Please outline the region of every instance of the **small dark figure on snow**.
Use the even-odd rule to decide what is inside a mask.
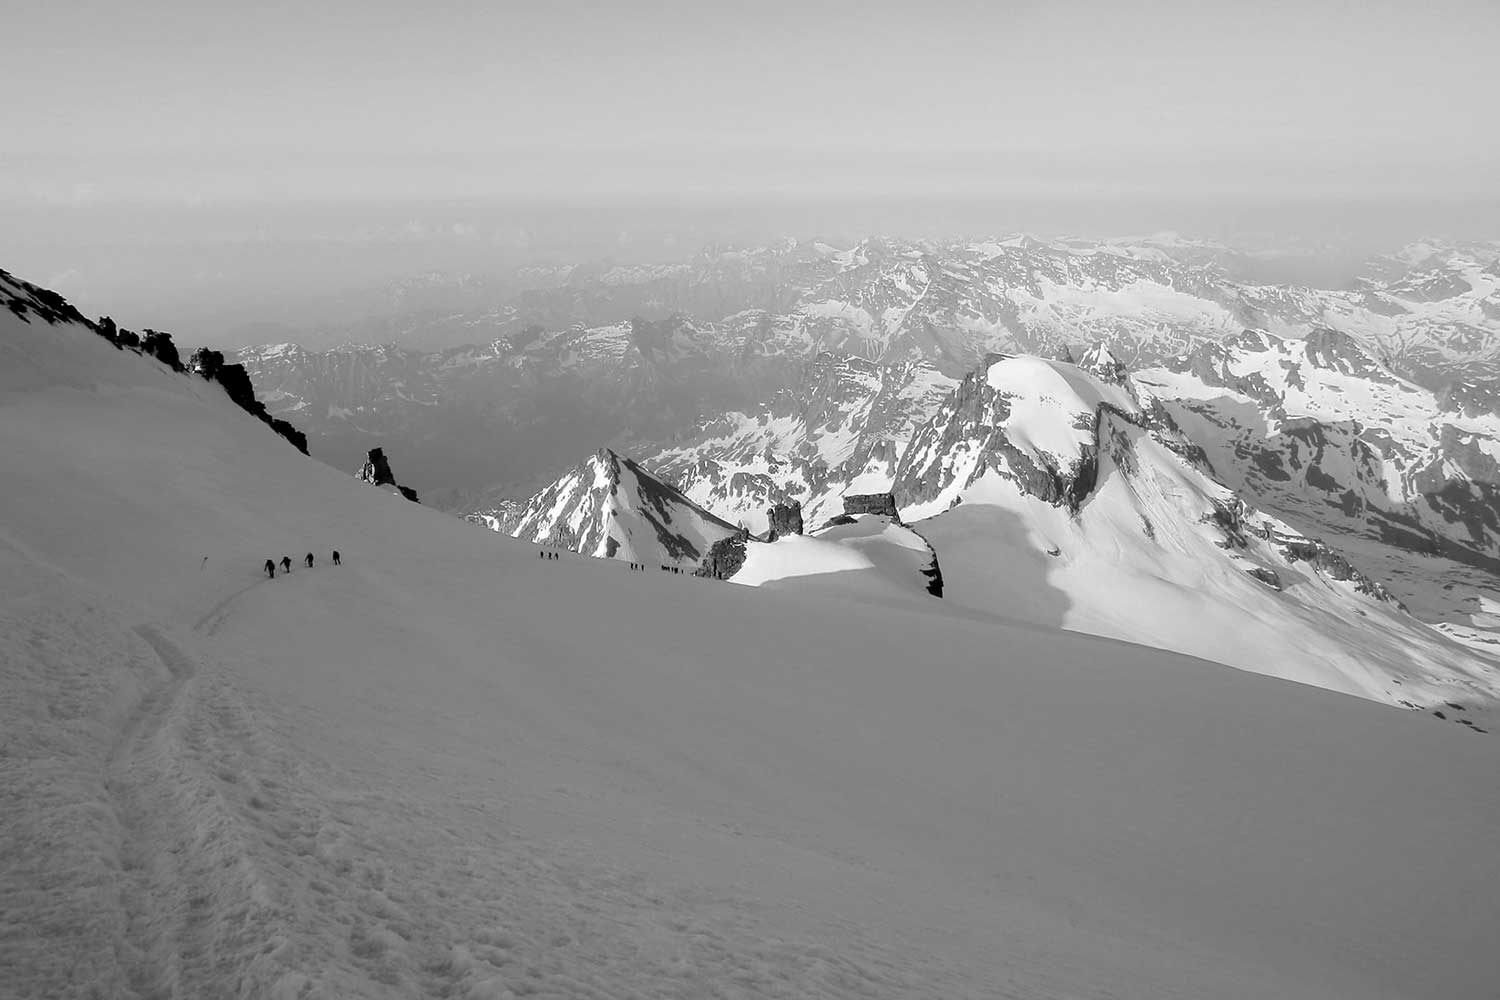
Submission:
[[[264,563],[264,568],[269,578],[274,578],[275,572],[275,563],[269,559]]]
[[[312,568],[314,564],[314,555],[310,552],[305,555],[305,564],[307,568]]]
[[[332,553],[332,563],[337,566],[341,564],[341,558],[338,550],[334,550]]]
[[[288,556],[284,556],[281,563],[284,573],[290,573],[291,560]]]

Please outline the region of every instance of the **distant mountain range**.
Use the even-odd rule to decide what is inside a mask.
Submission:
[[[825,353],[884,365],[919,361],[956,380],[992,351],[1063,357],[1100,342],[1131,368],[1154,365],[1252,328],[1292,339],[1323,328],[1344,333],[1392,372],[1454,400],[1471,412],[1493,412],[1500,403],[1500,244],[1417,244],[1369,263],[1366,277],[1347,290],[1259,284],[1241,278],[1244,256],[1216,244],[1166,238],[1124,243],[1015,239],[939,244],[870,239],[846,249],[793,241],[751,250],[708,249],[688,263],[649,266],[571,266],[530,269],[517,279],[531,286],[495,306],[475,308],[473,280],[454,282],[454,308],[441,310],[443,283],[433,279],[410,290],[425,306],[405,323],[382,329],[395,343],[311,351],[283,343],[239,352],[272,414],[293,419],[309,433],[314,452],[342,468],[357,463],[368,449],[386,442],[422,454],[403,465],[418,488],[536,487],[602,444],[640,455],[728,412],[747,412],[810,381],[806,366]],[[472,343],[435,352],[403,348],[401,341],[431,342],[434,323]]]
[[[1391,631],[1369,648],[1344,642],[1336,678],[1317,681],[1395,702],[1434,698],[1462,649],[1500,651],[1500,244],[1417,244],[1372,262],[1352,288],[1326,289],[1256,283],[1236,251],[1214,244],[1163,238],[1129,243],[1015,239],[943,244],[874,239],[846,248],[791,241],[753,250],[709,250],[684,265],[538,269],[505,308],[469,317],[484,343],[434,352],[357,345],[312,353],[287,344],[240,352],[269,410],[307,429],[313,453],[348,468],[375,443],[399,445],[406,479],[455,489],[447,506],[504,532],[600,555],[701,567],[714,543],[739,530],[762,536],[771,505],[796,501],[813,532],[842,515],[845,495],[891,492],[904,519],[951,526],[981,515],[948,510],[956,502],[1009,510],[1015,530],[999,531],[993,519],[929,538],[949,581],[947,599],[1010,607],[1026,595],[973,584],[971,533],[1000,546],[991,554],[1065,590],[1067,610],[1037,604],[1039,619],[1211,656],[1202,633],[1121,620],[1089,578],[1205,589],[1217,606],[1273,604],[1270,620],[1308,622],[1304,651],[1376,602]],[[1250,620],[1163,601],[1180,616],[1238,628]],[[751,576],[771,578],[753,538],[744,557]],[[1354,589],[1357,599],[1306,590],[1315,579]],[[1199,577],[1210,564],[1234,570],[1210,586]],[[1358,661],[1387,663],[1363,680]],[[1128,484],[1127,496],[1106,502],[1114,483]],[[782,559],[772,576],[800,572]],[[1111,550],[1124,562],[1091,564]]]
[[[1056,356],[991,352],[956,378],[954,356],[875,360],[844,352],[720,355],[719,324],[630,322],[631,351],[593,330],[538,336],[535,344],[563,338],[577,348],[540,389],[569,383],[614,415],[672,397],[707,407],[739,371],[780,384],[760,405],[722,410],[652,445],[639,426],[615,428],[644,446],[638,462],[606,447],[540,489],[469,513],[469,519],[533,543],[745,584],[827,588],[880,600],[923,594],[988,614],[1124,639],[1409,707],[1500,695],[1500,417],[1458,379],[1433,390],[1402,377],[1354,335],[1323,327],[1289,339],[1257,329],[1193,340],[1177,355],[1143,335],[1129,364],[1102,339],[1085,348],[1060,342]],[[183,364],[170,337],[87,320],[58,296],[0,273],[8,309],[20,320],[80,325],[120,348],[149,354],[177,373],[196,372],[301,447],[301,434],[254,399],[242,370],[205,350]],[[377,446],[368,452],[358,477],[412,499]],[[390,397],[446,411],[452,403],[396,379]],[[496,351],[445,354],[449,375]],[[263,351],[263,359],[296,359],[297,350]],[[402,464],[422,449],[402,442]],[[511,433],[544,433],[546,421]],[[668,427],[677,416],[647,415]]]
[[[991,355],[956,385],[911,364],[872,370],[867,362],[823,360],[810,403],[800,412],[768,411],[707,432],[695,450],[678,444],[647,463],[686,487],[686,496],[627,459],[602,451],[518,508],[470,515],[498,531],[591,555],[686,566],[706,575],[748,584],[828,581],[841,588],[922,590],[983,612],[1113,636],[1410,707],[1460,699],[1470,690],[1500,693],[1500,589],[1494,471],[1481,458],[1500,451],[1500,418],[1443,414],[1430,392],[1393,376],[1341,334],[1325,333],[1294,342],[1249,333],[1135,374],[1100,345],[1072,363],[1023,355]],[[798,509],[798,529],[787,535],[773,503]],[[1339,420],[1352,404],[1366,422]]]

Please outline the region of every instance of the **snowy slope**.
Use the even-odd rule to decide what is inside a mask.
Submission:
[[[1104,351],[1085,360],[1105,377],[1071,364],[1023,357],[997,358],[971,375],[907,449],[897,475],[896,497],[905,516],[934,546],[944,569],[946,599],[979,609],[1180,651],[1244,668],[1401,705],[1416,706],[1500,695],[1500,660],[1465,648],[1404,611],[1381,585],[1335,551],[1247,503],[1213,478],[1194,442],[1183,436],[1162,410],[1138,405],[1136,387]]]
[[[1133,376],[1143,395],[1156,400],[1197,443],[1219,478],[1254,505],[1307,532],[1326,538],[1380,578],[1421,618],[1470,633],[1483,646],[1500,650],[1500,634],[1473,621],[1483,599],[1500,592],[1500,416],[1446,405],[1440,396],[1396,376],[1346,336],[1324,330],[1293,342],[1250,332]]]
[[[734,535],[738,529],[695,505],[674,488],[653,477],[634,462],[604,448],[531,498],[508,533],[525,541],[565,548],[591,556],[615,558],[652,565],[696,566],[715,541]],[[502,527],[498,519],[492,527]]]
[[[841,518],[809,535],[789,535],[770,542],[748,542],[744,566],[729,579],[740,585],[759,586],[776,581],[833,574],[857,574],[861,581],[856,585],[845,575],[836,580],[840,588],[869,586],[865,578],[878,579],[880,587],[908,595],[926,593],[941,597],[941,572],[933,549],[919,533],[880,514],[865,514]]]
[[[923,596],[870,603],[649,574],[599,560],[537,561],[534,548],[376,490],[296,453],[207,383],[111,348],[91,332],[0,318],[0,891],[0,993],[6,996],[507,997],[1418,997],[1487,995],[1500,975],[1499,934],[1495,737],[1435,719],[1117,642],[1002,621]],[[258,568],[269,554],[339,547],[346,560],[266,581]]]

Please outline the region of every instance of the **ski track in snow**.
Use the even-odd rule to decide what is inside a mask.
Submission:
[[[218,629],[227,615],[229,607],[238,599],[263,582],[270,582],[268,577],[265,581],[257,580],[231,593],[220,601],[216,605],[193,624],[192,628],[194,632],[206,631],[207,635],[213,635]]]
[[[836,950],[766,928],[745,901],[689,886],[665,888],[644,874],[608,866],[579,846],[543,845],[493,827],[493,809],[482,803],[394,802],[370,791],[358,777],[293,753],[276,734],[277,720],[202,665],[160,626],[142,623],[130,629],[160,661],[159,680],[144,690],[113,738],[104,764],[103,804],[115,818],[117,874],[109,890],[122,915],[112,944],[119,976],[64,995],[144,998],[410,996],[512,997],[887,996],[942,996],[947,974],[935,967],[912,979],[913,963],[873,941]],[[220,601],[199,623],[225,624],[228,607],[259,585],[251,585]],[[659,988],[647,994],[612,984],[655,981]],[[747,938],[761,942],[749,952],[736,942]],[[477,897],[459,888],[479,885],[486,890]]]

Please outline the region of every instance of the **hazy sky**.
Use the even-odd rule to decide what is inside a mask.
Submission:
[[[385,283],[430,269],[501,275],[521,260],[669,259],[711,243],[759,243],[776,237],[981,236],[1019,231],[1119,236],[1166,230],[1294,251],[1346,280],[1347,263],[1423,235],[1493,238],[1500,232],[1500,127],[1500,0],[1272,0],[1141,0],[764,2],[429,0],[30,0],[0,11],[0,266],[57,289],[86,309],[138,325],[194,329],[200,339],[247,324],[335,315]]]
[[[0,201],[73,205],[142,200],[195,205],[248,200],[468,197],[534,199],[969,195],[1170,196],[1175,198],[1434,197],[1456,200],[1493,194],[1500,167],[1495,97],[1500,89],[1500,4],[1494,1],[1129,2],[691,2],[528,3],[386,0],[226,3],[211,0],[57,1],[13,6],[3,18],[5,58],[0,64]]]

